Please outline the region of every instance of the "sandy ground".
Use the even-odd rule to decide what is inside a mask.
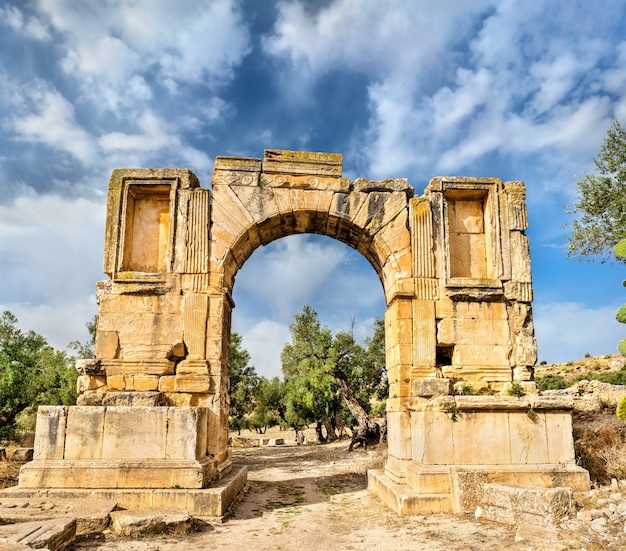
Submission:
[[[399,517],[367,491],[366,470],[382,466],[384,450],[379,447],[347,453],[348,440],[334,444],[233,449],[234,460],[249,467],[249,488],[225,523],[219,524],[198,520],[193,532],[184,535],[166,534],[133,540],[115,538],[110,534],[74,543],[73,550],[134,551],[166,551],[182,549],[241,550],[248,548],[256,550],[298,550],[323,549],[399,551],[403,550],[456,551],[510,550],[525,551],[550,551],[583,548],[565,546],[562,542],[552,541],[547,533],[525,533],[525,539],[517,538],[518,528],[475,519],[472,515],[462,516],[438,515]]]

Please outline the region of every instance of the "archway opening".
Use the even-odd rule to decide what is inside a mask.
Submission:
[[[379,333],[384,330],[381,321],[385,312],[385,298],[380,280],[371,264],[357,251],[330,237],[310,234],[298,234],[280,238],[255,251],[238,272],[233,291],[233,298],[236,305],[232,315],[232,331],[238,335],[231,342],[249,353],[249,364],[254,367],[254,373],[267,381],[277,377],[284,384],[288,378],[282,370],[281,356],[286,344],[291,343],[290,325],[308,308],[314,313],[324,336],[336,347],[336,338],[341,332],[352,335],[356,344],[355,350],[365,350],[372,339],[378,326]],[[233,412],[233,400],[240,400],[231,393],[231,429],[239,429],[241,425],[232,419],[233,414],[241,413],[241,408]],[[378,416],[384,409],[384,399],[380,391],[372,400],[378,400]],[[241,355],[231,347],[232,361],[241,362]],[[231,363],[231,374],[234,366],[238,371],[241,364]],[[277,421],[284,427],[287,423],[284,418]],[[324,429],[324,437],[328,436],[328,429]],[[333,426],[342,425],[339,419]],[[382,350],[384,370],[384,343]]]
[[[232,315],[232,330],[243,336],[245,346],[251,354],[253,363],[260,374],[268,377],[280,375],[280,350],[289,338],[289,326],[306,303],[317,312],[321,322],[335,332],[349,330],[353,317],[355,338],[360,342],[370,334],[376,317],[383,318],[385,310],[385,298],[380,281],[371,265],[361,254],[340,242],[329,237],[310,234],[300,234],[283,237],[256,250],[238,272],[233,290],[233,298],[236,305]]]

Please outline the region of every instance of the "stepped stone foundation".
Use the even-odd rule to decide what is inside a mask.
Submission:
[[[98,314],[95,359],[81,361],[77,407],[43,407],[38,414],[34,461],[23,467],[18,491],[111,495],[116,491],[130,507],[171,505],[161,495],[174,496],[177,504],[192,498],[193,513],[220,516],[245,482],[245,472],[233,470],[228,447],[229,346],[235,275],[256,248],[295,233],[319,233],[344,242],[366,257],[380,278],[387,305],[385,316],[386,355],[390,389],[387,407],[389,453],[385,469],[369,472],[369,487],[399,514],[471,510],[489,483],[585,489],[589,483],[587,472],[575,466],[569,400],[538,397],[533,379],[536,350],[531,306],[532,290],[524,185],[520,182],[503,182],[497,178],[434,177],[419,197],[406,179],[350,180],[342,176],[342,156],[337,154],[267,150],[263,159],[217,157],[210,190],[201,187],[196,177],[186,169],[122,169],[113,171],[109,187],[103,267],[108,279],[97,284]],[[202,492],[219,487],[224,491],[203,501]],[[513,398],[506,391],[514,385],[521,398]]]

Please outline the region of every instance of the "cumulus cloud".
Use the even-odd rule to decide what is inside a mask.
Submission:
[[[304,94],[313,89],[311,84],[334,69],[367,75],[370,116],[367,130],[358,139],[371,175],[378,177],[420,171],[427,167],[445,173],[457,173],[472,167],[488,155],[554,155],[567,167],[579,166],[581,153],[591,159],[597,142],[589,138],[603,134],[621,103],[608,95],[614,92],[624,76],[621,50],[615,51],[605,37],[620,19],[613,2],[607,1],[600,7],[579,2],[565,3],[536,2],[531,6],[514,2],[440,2],[435,5],[400,1],[386,3],[335,0],[311,14],[303,2],[281,4],[274,32],[263,41],[267,52],[288,62],[284,80],[290,80]],[[588,22],[597,11],[605,11],[592,26]]]
[[[51,26],[64,37],[62,69],[73,77],[88,97],[95,93],[94,86],[102,89],[111,101],[117,91],[117,100],[121,100],[126,92],[126,83],[134,78],[144,79],[155,71],[159,74],[154,84],[161,83],[173,91],[181,84],[193,83],[207,85],[221,82],[232,77],[232,70],[250,50],[248,31],[238,2],[231,0],[201,1],[189,0],[173,3],[166,0],[140,0],[130,3],[120,3],[109,0],[95,3],[79,3],[68,0],[40,0],[38,7]]]
[[[85,199],[70,199],[55,195],[44,196],[22,195],[11,204],[0,206],[0,263],[3,267],[3,284],[0,289],[0,308],[12,310],[24,329],[32,329],[42,334],[57,348],[64,348],[73,338],[88,339],[85,323],[97,312],[95,304],[95,282],[102,278],[102,247],[104,231],[105,203],[89,201]]]
[[[347,256],[347,247],[337,242],[328,241],[324,243],[306,236],[288,236],[264,248],[258,249],[246,263],[236,278],[235,292],[253,296],[268,305],[272,314],[282,321],[287,321],[317,294],[332,291],[332,288],[327,288],[331,274],[335,273]]]
[[[10,27],[13,31],[17,32],[30,39],[41,41],[47,41],[50,37],[49,30],[45,24],[36,16],[26,16],[18,7],[7,5],[5,6],[0,6],[0,22],[3,22]]]
[[[56,90],[40,80],[32,89],[24,90],[25,96],[22,100],[23,104],[28,104],[28,110],[24,113],[19,112],[14,115],[10,124],[17,137],[21,140],[41,143],[52,149],[58,150],[68,153],[78,160],[86,164],[93,161],[95,152],[92,138],[86,130],[77,122],[74,106],[62,95]]]

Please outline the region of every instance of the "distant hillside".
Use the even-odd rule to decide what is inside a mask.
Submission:
[[[535,378],[540,386],[540,380],[547,377],[552,378],[561,377],[565,382],[570,384],[581,378],[590,378],[602,380],[616,384],[624,384],[623,382],[615,380],[605,380],[608,379],[615,379],[621,377],[622,373],[618,376],[617,372],[624,371],[623,376],[626,381],[626,358],[619,354],[596,356],[586,357],[582,359],[562,363],[539,365],[535,366]]]

